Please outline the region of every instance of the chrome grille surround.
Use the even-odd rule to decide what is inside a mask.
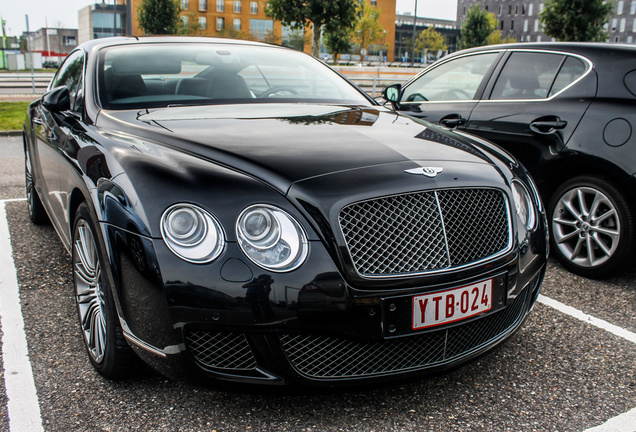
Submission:
[[[237,371],[244,371],[256,369],[256,362],[250,346],[244,334],[242,333],[235,333],[217,332],[201,330],[193,330],[186,333],[186,343],[189,349],[198,363],[205,367],[215,369]]]
[[[512,227],[509,203],[503,191],[495,189],[474,188],[470,189],[453,189],[421,192],[385,197],[354,203],[344,207],[338,215],[339,224],[354,267],[360,276],[369,278],[405,276],[450,270],[479,263],[505,253],[512,248]]]
[[[424,369],[451,363],[494,344],[520,325],[527,310],[530,289],[526,289],[509,307],[490,315],[461,325],[411,336],[375,342],[359,342],[342,338],[325,336],[285,334],[280,336],[281,343],[287,357],[293,367],[300,375],[312,379],[349,379],[391,374]]]

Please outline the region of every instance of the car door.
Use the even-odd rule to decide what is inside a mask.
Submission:
[[[409,115],[446,126],[463,128],[467,122],[483,91],[488,80],[502,55],[501,51],[496,50],[469,54],[452,58],[434,65],[403,88],[398,105],[399,110]]]
[[[583,57],[563,53],[519,50],[508,52],[484,91],[484,95],[472,112],[466,130],[494,142],[508,150],[524,164],[539,184],[547,180],[550,162],[555,159],[564,148],[596,93],[596,77],[592,72],[592,64]]]
[[[59,228],[68,226],[66,211],[68,199],[68,194],[61,185],[61,177],[64,171],[62,167],[68,165],[66,154],[72,148],[76,147],[76,141],[72,132],[76,126],[81,114],[83,103],[82,91],[85,59],[83,51],[78,50],[67,57],[59,69],[49,87],[49,91],[61,86],[68,87],[70,99],[70,110],[63,112],[53,112],[46,107],[41,99],[33,119],[36,132],[36,156],[38,169],[41,174],[37,179],[39,192],[42,193],[43,203],[52,217],[52,221],[56,226],[60,235],[65,235],[68,230]]]

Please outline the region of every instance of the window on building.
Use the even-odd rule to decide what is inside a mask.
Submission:
[[[618,1],[617,14],[619,14],[619,15],[623,13],[624,3],[624,1]]]
[[[377,7],[377,0],[371,0],[370,3],[372,7]]]
[[[502,13],[502,5],[499,5],[498,8],[498,15],[501,15]]]
[[[221,17],[217,17],[216,20],[216,30],[219,31],[223,31],[225,28],[225,18]]]
[[[537,42],[541,42],[541,35],[538,35],[537,38]]]
[[[241,20],[237,18],[233,19],[233,28],[238,31],[242,30],[241,29]]]
[[[181,0],[181,9],[183,10],[187,10],[189,7],[189,0]]]
[[[189,20],[188,21],[188,16],[181,16],[180,19],[181,17],[181,21],[183,25],[183,26],[187,28]]]
[[[522,15],[525,15],[527,12],[527,6],[524,4],[521,9],[522,9]]]
[[[207,29],[207,18],[205,17],[199,17],[199,25],[200,29],[204,29],[203,30]]]
[[[224,0],[217,0],[216,3],[216,11],[219,12],[224,12]]]
[[[515,5],[515,15],[518,15],[519,13],[519,5],[517,5],[519,4]]]
[[[235,0],[233,9],[235,13],[241,13],[241,1],[239,0]]]
[[[207,11],[207,0],[199,0],[199,10],[202,11]]]
[[[534,4],[532,3],[531,2],[528,6],[528,15],[531,16],[533,15],[533,8]]]
[[[544,3],[540,3],[539,8],[539,13],[542,13],[544,9]]]
[[[511,15],[512,13],[512,5],[509,5],[509,6],[508,10],[509,8],[508,14]]]
[[[523,27],[523,31],[524,33],[528,31],[528,19],[525,19],[524,22]]]
[[[514,21],[515,20],[511,21],[510,30],[514,30]]]
[[[62,42],[64,46],[75,46],[77,45],[77,41],[75,36],[62,36]]]
[[[616,36],[614,41],[615,43],[619,43],[619,38],[620,37]]]
[[[632,30],[634,32],[636,32],[636,21],[635,19],[633,23]]]
[[[500,30],[504,30],[504,22],[502,19],[500,22]]]
[[[631,44],[633,42],[633,38],[632,36],[628,36],[627,39],[627,43]]]
[[[632,15],[636,14],[636,0],[632,0],[631,2],[630,9],[630,14]]]
[[[625,18],[621,18],[620,23],[619,31],[621,32],[625,32],[626,26],[626,20]]]
[[[611,25],[611,29],[612,31],[616,31],[616,30],[618,23],[617,19],[615,18],[613,19],[612,20]]]
[[[257,14],[258,12],[258,2],[254,1],[250,2],[250,12],[253,14]]]
[[[534,32],[538,32],[539,30],[540,21],[539,19],[535,19],[534,24]]]
[[[250,33],[254,35],[257,39],[262,40],[266,37],[265,36],[273,32],[273,20],[259,19],[250,19]]]

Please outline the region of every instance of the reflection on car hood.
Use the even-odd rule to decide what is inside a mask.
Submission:
[[[309,104],[292,104],[266,103],[260,104],[221,105],[173,107],[146,112],[120,111],[109,111],[102,114],[97,125],[105,129],[113,129],[184,150],[235,168],[261,178],[284,192],[295,182],[328,174],[375,166],[413,161],[413,166],[434,166],[443,161],[490,164],[489,157],[472,146],[468,139],[423,122],[399,115],[379,107],[351,107]]]

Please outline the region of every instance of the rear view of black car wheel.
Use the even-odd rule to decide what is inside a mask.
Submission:
[[[632,209],[624,196],[614,185],[601,178],[583,176],[571,179],[558,188],[552,198],[549,209],[551,217],[551,249],[566,268],[573,272],[586,277],[602,277],[622,268],[629,256],[634,236]]]
[[[97,371],[106,378],[115,379],[122,379],[128,377],[137,370],[138,360],[125,340],[119,323],[110,288],[105,272],[105,262],[98,247],[95,225],[86,204],[84,202],[77,210],[74,226],[72,250],[72,255],[75,295],[80,325],[84,340],[91,362]]]
[[[45,210],[37,192],[34,187],[33,173],[31,159],[28,151],[25,151],[25,178],[28,212],[30,220],[37,225],[42,225],[48,223],[49,220]]]

